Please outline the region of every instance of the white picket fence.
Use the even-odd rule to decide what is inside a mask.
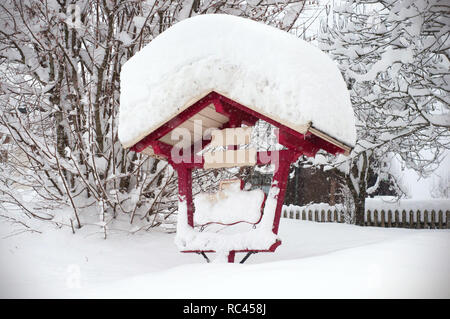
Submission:
[[[421,228],[434,229],[450,229],[450,210],[448,209],[403,209],[396,208],[396,209],[381,207],[377,209],[370,206],[366,208],[365,219],[365,226],[391,227],[412,228],[423,229]],[[316,207],[303,207],[291,205],[284,205],[282,209],[282,217],[286,218],[304,220],[319,222],[332,222],[345,223],[345,214],[344,209],[340,206],[316,205]]]

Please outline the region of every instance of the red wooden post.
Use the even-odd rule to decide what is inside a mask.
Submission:
[[[180,198],[182,198],[186,201],[187,209],[187,221],[189,226],[193,227],[194,225],[193,219],[194,215],[194,208],[192,194],[192,169],[184,165],[176,165],[175,167],[177,171],[178,175],[178,186],[179,194]]]
[[[235,255],[235,251],[230,251],[228,255],[228,263],[234,263]]]
[[[278,233],[279,223],[281,216],[281,212],[284,200],[289,172],[291,162],[297,157],[294,152],[279,152],[279,161],[278,165],[276,165],[271,187],[278,187],[280,192],[276,195],[277,203],[274,219],[273,230],[276,235]]]

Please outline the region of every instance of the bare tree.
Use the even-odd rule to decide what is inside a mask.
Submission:
[[[356,213],[356,223],[362,225],[364,221],[364,203],[369,191],[376,189],[376,185],[368,185],[368,172],[371,167],[377,173],[383,173],[383,164],[388,154],[394,153],[401,157],[406,166],[415,170],[424,176],[437,167],[442,159],[443,153],[450,146],[450,106],[449,102],[450,78],[449,67],[450,7],[446,1],[433,0],[405,1],[382,0],[384,1],[343,1],[332,10],[321,26],[320,47],[331,55],[338,63],[347,82],[357,119],[358,141],[350,159],[335,158],[335,171],[341,175],[346,185],[353,195]]]
[[[437,198],[450,198],[450,172],[447,171],[440,175],[433,176],[432,181],[431,190],[430,194],[431,192],[432,197]]]
[[[137,217],[155,226],[152,216],[159,212],[173,212],[176,206],[176,179],[171,168],[155,159],[124,150],[118,141],[117,128],[121,67],[127,60],[159,34],[177,22],[194,15],[210,13],[226,13],[258,20],[288,31],[294,31],[297,27],[296,22],[306,2],[293,0],[279,1],[262,0],[254,1],[215,1],[205,0],[175,1],[171,0],[153,1],[86,0],[80,1],[57,0],[7,0],[0,2],[0,124],[10,137],[14,148],[8,153],[11,160],[0,166],[1,182],[0,195],[2,201],[17,205],[36,216],[52,218],[39,212],[49,211],[58,205],[69,205],[73,211],[72,220],[77,228],[83,226],[83,210],[96,206],[101,216],[101,226],[106,230],[106,225],[120,214],[128,215],[131,224]],[[33,188],[41,200],[40,206],[31,206],[17,196],[17,186]]]

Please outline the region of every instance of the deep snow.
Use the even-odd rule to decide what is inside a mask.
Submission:
[[[0,298],[22,297],[41,298],[47,297],[62,298],[80,297],[85,298],[107,297],[164,298],[343,298],[450,298],[450,230],[423,230],[391,229],[282,219],[279,232],[283,242],[276,252],[254,255],[244,264],[206,264],[200,256],[193,254],[180,254],[173,242],[175,235],[156,231],[125,235],[121,233],[111,234],[105,241],[93,226],[86,226],[73,235],[69,229],[56,229],[48,224],[39,227],[43,234],[29,233],[6,237],[17,227],[5,222],[0,222]],[[244,257],[238,254],[237,259]]]

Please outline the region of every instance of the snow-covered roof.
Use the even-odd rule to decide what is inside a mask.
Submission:
[[[210,92],[214,91],[262,114],[267,115],[304,134],[304,127],[311,121],[313,127],[350,146],[354,145],[356,138],[355,122],[349,94],[346,85],[336,64],[321,50],[291,34],[255,21],[228,15],[200,15],[180,22],[163,32],[124,64],[121,74],[121,85],[119,131],[119,138],[124,147],[131,147],[147,135]]]

